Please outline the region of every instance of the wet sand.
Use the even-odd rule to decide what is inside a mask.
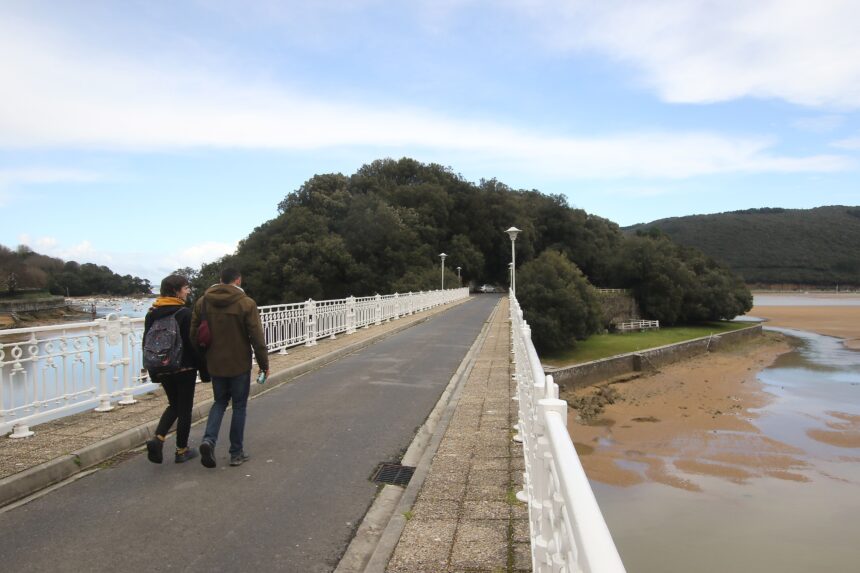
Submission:
[[[860,305],[854,306],[755,306],[747,315],[767,320],[768,326],[772,326],[802,330],[845,339],[844,346],[854,349],[860,349]]]
[[[603,413],[589,420],[583,420],[576,409],[569,409],[569,428],[585,469],[591,479],[610,485],[627,486],[645,482],[655,482],[692,491],[699,490],[693,476],[712,476],[740,483],[757,476],[768,476],[785,480],[804,481],[808,479],[801,471],[811,463],[802,450],[764,435],[753,422],[762,408],[772,399],[756,378],[758,373],[791,349],[788,339],[777,333],[765,333],[760,339],[663,368],[660,372],[625,381],[610,381],[608,386],[619,394],[615,404],[605,404]],[[860,295],[848,295],[850,304],[842,306],[813,306],[815,295],[797,295],[810,301],[810,306],[755,306],[748,315],[768,320],[768,325],[807,331],[843,338],[846,347],[860,349]],[[847,454],[856,454],[851,449],[860,447],[860,416],[830,410],[826,429],[809,429],[806,436],[818,442],[845,449]],[[578,397],[595,395],[596,388],[586,388],[561,396],[571,402]]]
[[[792,348],[782,335],[767,333],[749,344],[736,346],[663,368],[660,372],[609,385],[620,397],[615,403],[605,405],[604,412],[587,422],[581,420],[577,410],[569,409],[569,428],[587,474],[593,480],[616,486],[627,486],[645,482],[655,482],[696,492],[699,487],[690,475],[714,476],[740,483],[757,476],[769,476],[787,480],[806,481],[807,477],[797,472],[808,466],[801,450],[763,435],[751,421],[758,415],[753,410],[763,407],[770,398],[756,379],[756,374]],[[596,388],[585,388],[561,397],[567,399],[595,394]]]
[[[790,573],[818,570],[855,571],[860,555],[856,540],[860,503],[856,494],[860,476],[860,413],[857,409],[855,385],[829,377],[827,364],[808,362],[794,347],[799,339],[767,331],[761,338],[663,368],[659,373],[626,380],[609,381],[602,393],[618,397],[587,423],[579,418],[577,410],[569,409],[569,431],[627,568],[647,573],[750,571]],[[749,314],[771,320],[768,324],[850,339],[852,347],[860,341],[860,304],[851,306],[758,306]],[[832,340],[823,346],[816,341],[817,356],[835,357],[834,365],[844,366],[844,355],[855,355]],[[599,391],[588,387],[563,396],[567,401]],[[797,380],[789,375],[796,366],[800,374]]]

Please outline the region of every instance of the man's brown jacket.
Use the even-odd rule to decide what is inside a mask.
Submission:
[[[218,284],[209,288],[203,296],[194,305],[191,323],[191,337],[193,344],[197,346],[197,335],[202,313],[202,305],[206,304],[206,315],[212,337],[212,341],[205,355],[209,373],[214,376],[225,377],[237,376],[251,370],[252,366],[252,348],[258,364],[262,370],[269,370],[268,352],[265,343],[259,312],[255,301],[246,295],[242,289],[232,284]]]

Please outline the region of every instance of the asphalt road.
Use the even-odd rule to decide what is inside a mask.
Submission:
[[[399,459],[426,418],[488,318],[499,297],[483,295],[250,401],[244,444],[252,459],[241,467],[228,467],[227,456],[230,411],[225,417],[216,451],[218,467],[209,471],[196,460],[182,465],[172,463],[172,438],[165,446],[165,464],[152,464],[140,453],[0,515],[0,557],[4,571],[283,571],[307,573],[333,570],[377,492],[377,486],[368,479],[379,462]],[[203,432],[202,423],[192,428],[191,443],[198,444]]]

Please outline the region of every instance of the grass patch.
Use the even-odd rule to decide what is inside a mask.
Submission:
[[[542,355],[540,360],[547,365],[559,367],[592,361],[621,354],[639,351],[720,333],[742,329],[753,325],[748,322],[719,321],[694,325],[663,327],[658,330],[620,334],[609,334],[593,335],[586,340],[577,342],[576,347],[570,350]]]
[[[34,299],[49,298],[55,296],[46,291],[19,291],[12,295],[7,292],[0,293],[0,300],[7,301],[18,301]]]

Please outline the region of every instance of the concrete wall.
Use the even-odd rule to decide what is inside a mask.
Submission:
[[[699,355],[718,348],[724,344],[743,340],[747,338],[760,335],[763,327],[759,324],[751,327],[655,348],[638,352],[618,355],[613,357],[557,369],[547,368],[545,373],[552,374],[555,382],[562,388],[573,389],[589,386],[620,375],[652,369],[656,369],[693,356]]]
[[[23,312],[34,312],[39,311],[65,308],[65,299],[61,296],[51,296],[42,298],[19,300],[6,300],[0,299],[0,313]]]

